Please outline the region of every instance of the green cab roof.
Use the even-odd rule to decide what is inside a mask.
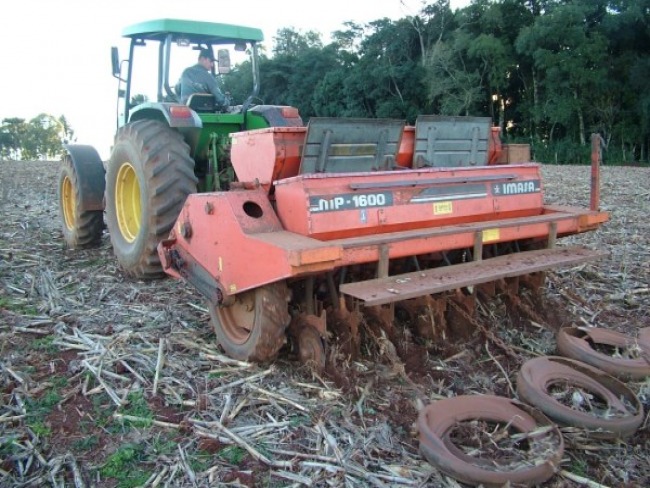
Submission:
[[[228,24],[175,19],[158,19],[138,23],[124,28],[122,32],[123,37],[136,38],[164,41],[170,33],[173,39],[184,38],[194,42],[198,42],[210,44],[219,44],[234,43],[238,41],[258,42],[263,40],[263,34],[260,29],[243,26]]]

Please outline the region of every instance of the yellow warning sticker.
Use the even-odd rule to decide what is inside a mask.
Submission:
[[[235,284],[231,284],[229,287],[230,293],[235,293],[237,290],[237,286]]]
[[[497,240],[499,240],[500,236],[500,230],[498,229],[487,229],[482,232],[482,241],[485,242]]]
[[[433,204],[433,211],[434,215],[444,215],[453,213],[453,208],[451,200],[446,202],[438,202]]]

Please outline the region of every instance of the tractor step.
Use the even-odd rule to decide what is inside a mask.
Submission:
[[[551,248],[510,254],[488,259],[459,264],[364,281],[340,285],[340,292],[361,300],[365,306],[380,305],[489,282],[570,265],[575,265],[607,256],[608,252],[587,249],[580,247],[569,247],[565,248]]]

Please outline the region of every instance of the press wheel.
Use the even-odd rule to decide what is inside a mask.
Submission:
[[[267,285],[238,294],[234,298],[234,302],[226,307],[209,303],[209,310],[213,327],[219,343],[227,354],[235,359],[258,362],[266,362],[274,359],[286,340],[285,332],[290,319],[288,308],[289,291],[284,281]]]

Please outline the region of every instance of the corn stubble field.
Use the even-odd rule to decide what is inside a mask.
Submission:
[[[58,162],[0,162],[0,466],[0,486],[261,486],[464,486],[436,470],[419,454],[416,421],[418,409],[437,399],[464,394],[488,393],[511,397],[519,366],[534,356],[556,354],[555,332],[564,325],[594,325],[634,335],[638,329],[650,326],[650,167],[602,167],[602,207],[612,218],[600,231],[559,241],[610,251],[610,255],[599,262],[549,274],[535,317],[511,311],[499,297],[479,304],[477,321],[482,327],[428,342],[418,339],[406,325],[398,323],[392,339],[365,326],[360,356],[351,360],[331,345],[327,369],[318,375],[284,353],[271,365],[254,365],[231,360],[216,345],[203,299],[187,285],[168,279],[151,282],[131,281],[122,275],[112,255],[110,241],[105,234],[99,250],[67,251],[62,242],[56,196]],[[543,486],[650,486],[650,381],[628,383],[644,405],[644,423],[626,442],[595,440],[576,429],[564,429],[565,450],[560,471]],[[589,197],[589,167],[544,166],[546,202],[587,206]]]

